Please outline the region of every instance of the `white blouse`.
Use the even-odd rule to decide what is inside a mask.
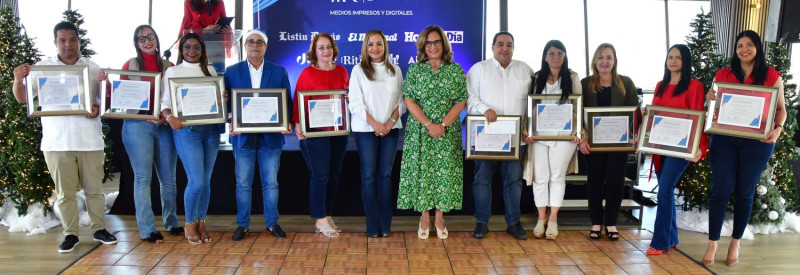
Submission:
[[[351,114],[351,131],[356,132],[372,132],[375,130],[368,124],[366,114],[368,113],[377,121],[383,123],[387,122],[396,108],[401,116],[406,110],[403,99],[403,81],[401,69],[396,65],[392,64],[395,70],[394,76],[386,67],[383,63],[372,63],[375,70],[374,77],[375,80],[370,81],[364,73],[360,65],[354,66],[350,75],[349,88],[349,110]],[[402,128],[402,123],[399,117],[392,128]]]

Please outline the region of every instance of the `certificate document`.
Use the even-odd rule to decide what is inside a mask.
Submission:
[[[688,119],[660,116],[657,115],[653,117],[653,122],[650,131],[649,143],[653,144],[657,144],[683,148],[687,148],[688,144],[688,139],[690,136],[692,128],[692,120]]]
[[[482,126],[486,126],[483,131],[487,134],[512,134],[512,135],[517,133],[516,122],[514,121],[499,121],[499,120]]]
[[[310,128],[330,127],[341,126],[342,124],[342,120],[341,99],[327,99],[323,100],[308,100],[308,119]]]
[[[241,97],[242,123],[278,123],[278,98],[274,97]]]
[[[216,114],[218,112],[217,95],[217,89],[213,86],[199,86],[195,87],[186,87],[180,88],[179,106],[184,116]]]
[[[112,82],[111,99],[111,108],[117,108],[139,110],[149,110],[150,94],[150,87],[151,83],[148,81],[116,80]]]
[[[79,76],[75,75],[65,75],[61,76],[38,76],[38,88],[39,102],[40,106],[59,106],[79,104],[80,92],[81,92],[79,80]]]
[[[537,104],[536,131],[572,131],[573,104]]]
[[[717,121],[717,123],[752,128],[759,129],[761,122],[761,116],[764,109],[765,98],[761,97],[722,93],[721,97],[722,101],[719,110]]]
[[[503,152],[510,152],[510,147],[512,138],[512,134],[491,134],[486,132],[488,126],[484,125],[478,124],[475,129],[475,151]]]
[[[596,144],[628,143],[629,116],[604,116],[602,117],[594,117],[593,120],[592,142]]]

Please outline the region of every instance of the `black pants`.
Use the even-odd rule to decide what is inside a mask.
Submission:
[[[590,215],[592,224],[597,225],[614,226],[616,225],[622,198],[628,153],[620,153],[616,152],[608,153],[599,153],[595,152],[587,156],[588,162],[588,169],[587,192]],[[603,205],[603,199],[607,200],[604,209]],[[603,190],[605,184],[605,193]]]

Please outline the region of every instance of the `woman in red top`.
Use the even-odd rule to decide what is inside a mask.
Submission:
[[[155,169],[160,188],[163,225],[171,234],[177,236],[184,233],[184,229],[178,226],[178,218],[176,214],[176,170],[177,156],[172,131],[163,116],[158,120],[134,120],[126,119],[123,124],[122,137],[134,174],[134,184],[133,188],[136,213],[136,219],[140,237],[152,243],[163,243],[163,236],[156,230],[155,221],[151,199],[151,183],[153,167]],[[133,39],[137,56],[128,60],[123,66],[123,70],[155,72],[163,72],[172,64],[160,57],[160,45],[158,37],[154,30],[149,25],[141,25],[135,29]],[[138,113],[151,115],[158,111],[161,106],[153,106],[155,86],[155,81],[153,77],[139,77],[122,75],[120,80],[150,81],[150,97],[148,101],[147,110],[139,110]]]
[[[336,90],[347,89],[349,85],[349,77],[347,71],[344,67],[333,63],[338,54],[338,48],[329,33],[322,33],[313,37],[307,54],[310,65],[302,71],[296,83],[296,91],[294,96],[292,122],[295,126],[295,132],[300,142],[300,147],[311,173],[310,198],[310,217],[316,220],[315,231],[329,237],[338,237],[340,231],[331,217],[332,209],[347,144],[347,136],[318,137],[307,140],[299,124],[299,106],[297,91],[324,90]],[[308,109],[308,100],[329,99],[329,95],[306,97],[303,106],[303,110]],[[348,121],[341,121],[341,125],[347,125]],[[344,113],[348,110],[339,109]]]
[[[659,187],[657,198],[658,204],[654,228],[654,232],[650,247],[647,252],[648,255],[659,255],[673,247],[677,247],[678,241],[674,195],[675,186],[688,165],[689,161],[696,162],[705,156],[708,145],[707,136],[703,133],[698,152],[693,159],[684,159],[666,156],[653,155]],[[669,49],[665,64],[663,80],[657,84],[655,94],[652,105],[678,108],[683,109],[704,110],[704,87],[700,81],[691,78],[692,66],[692,58],[689,48],[682,44],[676,44]]]
[[[217,32],[223,27],[216,24],[219,18],[226,17],[226,12],[223,0],[210,0],[210,7],[207,6],[206,1],[200,0],[185,0],[184,7],[184,15],[179,32],[179,37],[184,34],[186,30],[201,30],[207,32]],[[209,9],[211,10],[209,15]]]
[[[736,53],[732,58],[730,67],[719,70],[715,77],[715,81],[774,87],[778,88],[777,99],[774,122],[775,127],[769,131],[765,140],[757,140],[716,134],[711,137],[711,145],[709,149],[712,178],[712,187],[709,205],[709,246],[702,261],[705,266],[713,265],[724,219],[731,194],[735,191],[734,215],[732,237],[728,252],[726,264],[732,266],[738,264],[739,243],[750,217],[756,185],[774,151],[775,143],[780,136],[787,116],[786,113],[782,78],[776,70],[767,66],[760,37],[754,31],[746,30],[737,35],[734,46]],[[711,90],[706,97],[714,101],[716,92]]]

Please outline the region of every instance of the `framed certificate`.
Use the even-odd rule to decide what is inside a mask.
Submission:
[[[705,112],[702,111],[647,105],[647,115],[644,117],[638,144],[638,151],[680,158],[694,158],[698,150],[705,118]]]
[[[219,76],[208,76],[206,77],[170,78],[169,83],[171,95],[171,100],[172,114],[180,119],[186,120],[182,124],[187,126],[209,124],[222,123],[226,123],[226,105],[223,100],[223,92],[224,88],[223,77]]]
[[[316,90],[314,91],[298,91],[297,94],[300,110],[298,110],[301,129],[306,137],[311,138],[316,137],[346,135],[350,134],[350,128],[349,121],[350,117],[346,97],[347,90]]]
[[[156,72],[117,70],[105,70],[108,76],[107,80],[103,81],[101,85],[101,118],[143,120],[159,120],[161,98],[160,94],[161,86],[161,73]],[[154,93],[151,95],[151,89]]]
[[[289,130],[286,89],[280,88],[274,89],[232,89],[232,111],[233,115],[231,123],[234,132],[245,133],[257,133],[284,132]]]
[[[761,140],[766,138],[767,134],[772,130],[779,89],[775,87],[770,87],[720,82],[714,82],[713,85],[716,91],[716,100],[711,102],[708,110],[705,131],[709,133],[741,137]]]
[[[496,121],[488,124],[484,116],[471,115],[467,117],[467,142],[466,159],[471,160],[519,160],[520,154],[520,140],[521,120],[521,116],[498,116]]]
[[[592,152],[615,151],[635,151],[634,145],[635,125],[638,110],[638,106],[621,106],[619,107],[588,107],[584,108],[584,115],[587,122],[587,136],[585,137],[588,141]]]
[[[85,65],[54,65],[50,66],[31,66],[31,70],[26,79],[28,116],[31,117],[77,115],[88,115],[92,113],[92,105],[96,99],[91,91],[91,85],[89,75],[89,67]]]
[[[570,95],[565,102],[558,104],[561,96],[553,94],[549,95],[528,95],[527,126],[527,133],[538,140],[571,140],[580,136],[581,123],[582,95]]]

